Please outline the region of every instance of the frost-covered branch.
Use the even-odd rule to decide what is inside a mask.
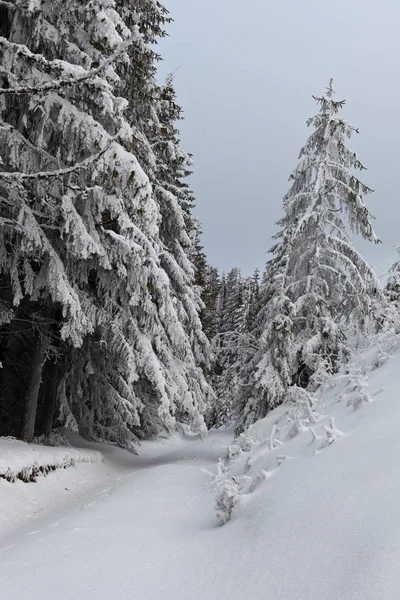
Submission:
[[[221,340],[225,341],[229,343],[234,343],[238,341],[244,342],[242,348],[252,348],[257,350],[259,349],[259,345],[255,337],[248,333],[242,333],[238,331],[232,331],[228,332],[220,332],[213,338],[213,342],[212,346],[214,349],[217,348]]]
[[[19,95],[26,94],[38,94],[45,93],[73,85],[79,85],[84,83],[102,73],[108,67],[116,61],[123,52],[137,39],[137,35],[133,34],[129,39],[120,44],[116,50],[107,58],[103,60],[99,66],[83,73],[83,74],[68,78],[60,79],[56,81],[34,86],[28,84],[19,86],[12,88],[0,88],[0,95],[11,94]],[[37,56],[37,60],[43,61],[42,55],[35,55],[27,50],[26,47],[16,44],[12,44],[4,38],[0,36],[0,44],[11,46],[18,46],[20,51],[27,54],[31,58]]]
[[[71,166],[51,171],[43,171],[32,173],[10,172],[0,172],[0,179],[13,180],[24,180],[43,179],[62,176],[77,171],[84,169],[96,162],[108,151],[115,138],[110,138],[107,142],[105,148],[99,152]]]

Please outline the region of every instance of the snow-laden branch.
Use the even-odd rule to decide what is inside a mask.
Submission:
[[[356,177],[352,174],[349,167],[341,165],[333,160],[329,160],[328,158],[324,158],[324,163],[325,161],[327,166],[335,168],[340,171],[346,175],[352,180],[354,181],[360,186],[364,193],[372,193],[375,191],[364,184]],[[350,188],[352,193],[356,193],[354,189]],[[364,171],[367,170],[366,167],[362,167]]]
[[[241,340],[243,341],[244,345],[241,349],[247,349],[251,348],[257,350],[261,349],[255,337],[248,333],[244,333],[236,331],[230,331],[228,332],[221,332],[216,334],[211,344],[213,349],[218,348],[218,343],[220,343],[220,340],[227,340],[229,344],[229,342],[237,342]]]
[[[286,286],[283,291],[285,295],[289,296],[291,289],[296,288],[300,288],[305,284],[309,283],[312,281],[319,282],[328,294],[329,290],[327,283],[321,276],[309,274],[303,278],[299,279],[300,280],[293,281]],[[320,266],[320,263],[317,264]]]
[[[365,273],[369,275],[370,279],[370,283],[374,285],[379,291],[380,287],[380,283],[375,274],[373,270],[364,260],[357,250],[346,241],[335,236],[330,236],[330,240],[340,248],[342,253],[341,252],[340,256],[351,258],[354,264],[358,263],[364,265]],[[361,276],[357,268],[357,271],[361,278]],[[363,278],[360,279],[363,281]]]
[[[326,103],[326,104],[330,103],[337,113],[338,109],[339,109],[343,107],[346,101],[344,99],[340,101],[335,101],[331,100],[327,101],[325,97],[318,97],[312,94],[312,98],[315,100],[320,104]]]
[[[136,35],[132,34],[129,38],[119,45],[117,49],[97,67],[85,72],[81,75],[75,77],[62,79],[56,81],[34,86],[30,85],[20,86],[13,88],[6,88],[0,89],[0,95],[10,94],[14,94],[18,95],[30,93],[43,93],[63,88],[68,86],[81,84],[98,75],[114,62],[136,39]],[[0,36],[0,43],[8,46],[11,44],[4,38]]]
[[[340,270],[335,268],[330,265],[321,262],[319,265],[320,268],[333,274],[337,276],[339,281],[343,280],[342,282],[342,286],[345,290],[345,284],[352,289],[355,295],[356,298],[357,294],[357,289],[353,283],[348,277],[347,275]]]
[[[33,173],[9,172],[0,172],[0,179],[13,180],[22,181],[20,180],[35,179],[43,179],[62,176],[83,169],[97,161],[108,151],[112,143],[116,139],[112,136],[107,142],[105,147],[101,151],[94,155],[92,155],[78,163],[71,166],[51,171],[41,171]]]
[[[55,162],[55,157],[50,154],[45,148],[36,146],[15,127],[8,123],[0,123],[0,132],[2,130],[9,131],[11,135],[15,136],[29,148],[35,152],[40,152],[41,155],[51,162]]]

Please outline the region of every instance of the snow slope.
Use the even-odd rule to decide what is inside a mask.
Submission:
[[[36,444],[27,444],[11,438],[0,438],[0,538],[26,521],[35,521],[48,511],[59,509],[79,501],[89,493],[103,485],[108,478],[114,478],[115,474],[111,472],[110,465],[105,464],[101,453],[92,449],[77,449],[70,447],[49,447]]]
[[[70,467],[78,463],[102,461],[102,456],[99,452],[93,451],[77,450],[71,447],[51,447],[38,444],[28,444],[12,438],[0,438],[0,478],[13,482],[19,479],[27,482],[56,469],[62,469]]]
[[[400,438],[399,434],[400,344],[396,337],[385,349],[390,354],[383,366],[374,369],[379,351],[374,348],[358,359],[368,373],[370,402],[362,404],[357,410],[347,406],[348,380],[340,376],[323,392],[313,435],[307,427],[292,439],[285,407],[281,407],[251,429],[253,449],[245,453],[234,444],[228,466],[230,475],[236,477],[243,491],[231,522],[219,527],[214,510],[214,498],[203,489],[209,478],[204,469],[215,472],[217,458],[232,439],[230,432],[212,432],[206,440],[185,437],[144,444],[138,457],[107,447],[103,467],[109,471],[109,485],[99,478],[99,487],[86,493],[72,505],[59,508],[0,537],[1,599],[61,600],[246,600],[397,600],[400,594]],[[331,445],[324,444],[331,416],[341,433]],[[262,473],[258,487],[248,494],[252,482]],[[74,467],[62,473],[75,482]],[[52,473],[41,481],[46,486],[57,473]],[[272,450],[269,442],[274,425],[279,430],[273,437]],[[39,484],[8,484],[34,487]]]

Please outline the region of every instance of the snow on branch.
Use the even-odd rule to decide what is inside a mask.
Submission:
[[[236,331],[230,331],[226,332],[221,332],[216,334],[212,342],[212,346],[215,350],[222,341],[229,344],[230,343],[234,344],[238,348],[237,343],[238,345],[241,341],[244,345],[239,347],[245,349],[252,348],[259,351],[260,347],[256,338],[249,333],[244,333]]]
[[[0,95],[10,94],[14,94],[18,95],[30,93],[42,93],[56,90],[68,86],[81,84],[97,76],[109,66],[116,61],[119,56],[135,41],[137,35],[133,34],[127,40],[120,44],[116,50],[97,67],[85,72],[81,75],[66,79],[60,79],[56,81],[34,86],[28,85],[11,88],[6,88],[0,89]],[[29,58],[35,57],[38,61],[37,55],[30,53],[25,47],[18,44],[11,44],[4,38],[0,36],[0,43],[9,47],[11,45],[18,47],[19,52],[29,52]]]
[[[329,102],[332,106],[334,110],[334,112],[338,112],[344,105],[346,101],[344,100],[339,101],[335,101],[331,100],[329,101],[324,97],[318,97],[314,95],[312,95],[312,97],[317,103],[321,104]]]
[[[24,144],[29,148],[35,152],[40,151],[41,155],[47,159],[47,160],[54,161],[55,157],[50,154],[45,148],[36,146],[15,127],[8,123],[0,123],[0,131],[8,131],[10,135],[14,136],[14,138],[18,138],[18,140]],[[0,158],[0,165],[2,164],[1,157]]]
[[[326,438],[322,444],[321,449],[325,448],[329,446],[335,442],[338,438],[344,435],[341,431],[337,429],[334,417],[332,415],[329,420],[329,426],[324,427]]]
[[[357,266],[355,265],[362,265],[366,275],[368,275],[370,279],[370,284],[374,285],[379,290],[381,286],[377,277],[373,270],[364,260],[357,250],[343,239],[341,239],[336,236],[330,236],[330,240],[334,243],[339,250],[337,254],[345,260],[348,265],[349,261],[353,263],[353,267],[358,274],[360,279],[360,283],[364,286],[364,281]],[[327,248],[329,252],[336,253],[329,248]]]
[[[112,143],[116,139],[113,137],[107,141],[105,148],[96,154],[92,155],[78,163],[71,166],[56,170],[50,171],[43,171],[32,173],[10,172],[0,172],[0,179],[16,180],[37,179],[43,179],[62,176],[85,168],[100,159],[109,149]]]

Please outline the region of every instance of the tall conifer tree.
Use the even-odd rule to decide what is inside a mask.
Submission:
[[[51,423],[56,389],[58,422],[74,428],[95,439],[109,440],[130,448],[138,437],[154,435],[181,422],[204,432],[202,413],[209,388],[194,355],[196,345],[181,313],[181,306],[195,303],[189,266],[184,255],[185,291],[181,297],[162,260],[169,245],[165,235],[167,220],[161,212],[156,186],[165,184],[160,175],[160,155],[153,150],[149,137],[151,116],[157,117],[156,55],[152,46],[164,32],[168,11],[156,0],[98,0],[65,2],[57,0],[10,4],[2,11],[0,94],[0,247],[1,315],[0,348],[4,367],[0,373],[2,432],[20,435],[29,440]],[[180,180],[181,174],[170,161],[170,176]]]
[[[278,223],[281,228],[264,276],[263,307],[259,316],[260,326],[259,350],[254,353],[247,369],[248,378],[241,391],[242,412],[239,429],[265,415],[267,411],[283,401],[288,387],[294,385],[314,390],[327,374],[334,373],[347,358],[350,344],[348,336],[352,325],[357,328],[363,328],[369,320],[379,320],[381,315],[380,304],[383,300],[381,287],[372,269],[354,248],[350,236],[351,232],[373,242],[379,242],[371,226],[371,217],[363,197],[372,191],[354,175],[354,171],[365,169],[354,152],[347,148],[346,142],[357,130],[338,115],[345,102],[333,99],[335,92],[332,79],[325,96],[315,98],[320,108],[319,112],[306,123],[315,129],[300,152],[298,166],[289,178],[293,184],[283,200],[284,216]]]

